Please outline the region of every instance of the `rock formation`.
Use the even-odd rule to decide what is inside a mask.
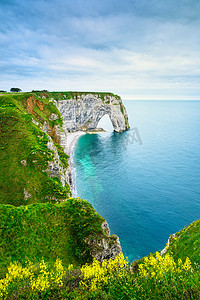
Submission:
[[[80,95],[68,100],[58,100],[57,105],[63,117],[65,122],[64,126],[68,132],[83,131],[91,130],[96,129],[99,122],[102,117],[106,114],[108,114],[113,125],[114,131],[119,132],[129,129],[128,118],[126,110],[124,106],[120,97],[108,94],[104,96],[96,94],[82,94]]]
[[[105,232],[105,236],[103,237],[92,239],[90,237],[86,239],[86,241],[90,247],[91,249],[91,253],[90,251],[91,256],[101,262],[105,259],[107,260],[112,259],[114,259],[122,250],[118,236],[114,235],[110,235],[110,230],[107,222],[105,221],[104,221],[101,226],[104,232]]]

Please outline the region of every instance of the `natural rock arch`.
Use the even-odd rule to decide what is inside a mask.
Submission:
[[[123,131],[129,129],[128,118],[126,110],[124,106],[120,97],[108,95],[103,97],[103,99],[96,94],[84,94],[74,99],[66,100],[60,100],[58,103],[60,112],[62,113],[65,122],[64,127],[68,132],[79,131],[85,131],[89,130],[96,129],[98,124],[100,120],[105,114],[109,115],[114,131],[118,132]]]

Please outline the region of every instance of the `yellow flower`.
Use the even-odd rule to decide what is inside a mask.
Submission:
[[[110,277],[113,273],[120,278],[121,278],[125,275],[124,271],[128,263],[125,259],[122,253],[119,253],[115,258],[114,260],[103,260],[102,264],[101,264],[95,259],[94,259],[92,264],[91,265],[85,264],[81,269],[81,271],[83,275],[83,279],[80,284],[84,287],[85,287],[93,291],[97,290],[98,286],[100,286],[104,285],[108,283]]]
[[[139,275],[142,277],[155,277],[156,279],[160,279],[167,275],[168,274],[180,273],[186,271],[192,270],[191,265],[189,258],[186,258],[186,260],[184,264],[183,264],[181,259],[179,259],[177,265],[175,262],[173,258],[168,252],[165,256],[161,256],[160,253],[156,252],[155,257],[151,255],[150,257],[145,257],[143,263],[139,265]]]

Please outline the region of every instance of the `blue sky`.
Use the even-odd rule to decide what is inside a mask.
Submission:
[[[12,87],[19,87],[26,92],[35,89],[97,91],[110,91],[121,95],[123,99],[187,99],[191,100],[200,99],[200,0],[194,0],[76,0],[72,1],[64,0],[0,0],[0,89],[8,90]]]

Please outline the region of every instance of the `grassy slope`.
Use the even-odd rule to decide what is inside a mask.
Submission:
[[[43,258],[49,262],[54,262],[58,256],[65,265],[72,263],[76,265],[91,261],[90,249],[84,241],[86,237],[103,236],[101,225],[104,219],[98,215],[91,205],[87,201],[77,198],[78,199],[69,198],[66,202],[55,204],[46,203],[40,204],[34,204],[26,206],[16,207],[9,205],[0,205],[0,218],[1,222],[0,227],[1,236],[0,249],[0,270],[4,275],[7,267],[11,261],[19,261],[23,263],[27,260],[37,263]]]
[[[199,266],[193,264],[196,257],[190,255],[194,250],[191,245],[196,241],[196,233],[199,229],[193,229],[198,226],[194,223],[182,231],[182,239],[187,231],[188,233],[184,242],[180,240],[180,247],[178,251],[176,259],[181,256],[184,264],[187,256],[191,257],[192,267],[186,268],[178,264],[173,262],[173,258],[169,259],[166,254],[164,261],[160,263],[158,259],[143,258],[140,264],[144,264],[146,269],[146,275],[143,275],[139,272],[130,272],[129,269],[125,269],[122,261],[120,272],[118,260],[115,266],[110,261],[110,268],[105,267],[105,263],[100,266],[94,262],[91,266],[85,265],[86,272],[75,267],[69,270],[65,269],[62,280],[63,284],[59,286],[49,280],[50,287],[41,290],[39,286],[34,294],[30,286],[30,281],[24,278],[20,281],[13,278],[9,288],[8,287],[9,294],[7,299],[92,299],[90,300],[102,299],[107,300],[122,299],[126,300],[130,299],[164,299],[168,300],[175,299],[179,300],[188,299],[200,299],[200,287],[199,283],[200,275]],[[62,230],[60,230],[61,239],[73,240],[71,251],[73,246],[79,247],[79,243],[77,239],[82,230],[87,230],[90,235],[91,222],[96,218],[91,215],[88,219],[89,227],[85,226],[86,222],[84,221],[80,224],[80,217],[88,218],[88,210],[82,215],[82,209],[78,216],[73,206],[70,202],[70,209],[65,212],[70,217],[77,222],[75,223],[68,221],[70,232],[73,227],[72,236],[69,232],[69,239],[62,235]],[[46,211],[43,208],[49,206],[46,204],[42,204],[42,213],[44,210],[47,217],[50,210],[51,213],[51,208]],[[181,242],[191,247],[191,250],[181,246]],[[38,272],[36,278],[40,276],[38,262],[36,265]],[[23,218],[24,221],[30,224],[29,217]],[[48,268],[51,272],[52,268],[53,258]],[[87,246],[80,249],[83,253]],[[196,247],[196,256],[200,252]],[[73,237],[76,238],[77,244],[74,243]],[[46,231],[40,236],[45,237]],[[21,295],[22,297],[16,298],[16,295]],[[51,217],[48,223],[52,224]],[[24,215],[26,211],[24,208],[19,208],[24,210]],[[99,231],[95,232],[99,236]],[[30,258],[35,256],[28,255]],[[69,260],[73,261],[71,256]],[[80,211],[81,205],[78,206]],[[71,200],[75,203],[75,199]],[[30,249],[34,248],[34,244]],[[38,221],[41,222],[41,217]],[[41,281],[45,279],[40,278]],[[46,249],[44,248],[44,254]]]
[[[48,135],[43,132],[32,122],[32,118],[36,119],[42,127],[44,121],[48,121],[50,130],[53,130],[55,124],[61,124],[62,120],[59,112],[53,103],[46,99],[35,97],[36,101],[32,105],[31,109],[35,115],[27,112],[27,107],[28,99],[32,96],[29,92],[22,94],[8,94],[0,97],[0,139],[1,143],[0,148],[0,203],[16,205],[26,205],[31,203],[44,202],[50,201],[52,197],[59,199],[64,199],[68,197],[69,189],[68,185],[63,189],[59,178],[50,178],[45,171],[48,165],[48,161],[52,160],[53,153],[47,149]],[[49,117],[52,113],[56,113],[59,117],[55,122],[49,121]],[[63,166],[67,165],[67,155],[58,148],[62,155]],[[24,189],[33,196],[24,201]],[[26,159],[27,164],[25,167],[21,162]]]
[[[185,228],[175,234],[175,238],[171,239],[171,243],[168,250],[173,256],[177,262],[179,258],[184,259],[188,256],[192,262],[193,266],[198,265],[200,265],[200,254],[199,256],[200,250],[200,220],[197,220]]]

